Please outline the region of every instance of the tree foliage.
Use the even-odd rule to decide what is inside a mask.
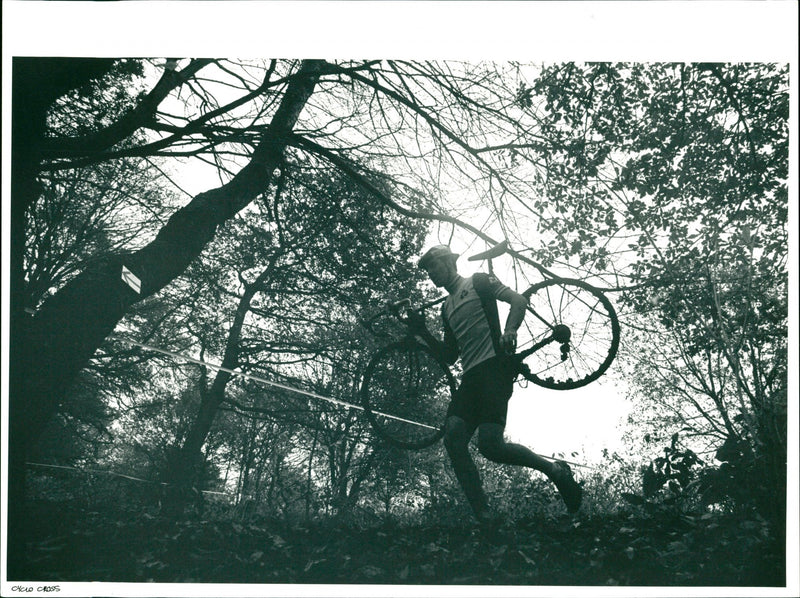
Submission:
[[[626,336],[638,352],[631,380],[636,390],[675,416],[685,432],[716,439],[717,447],[727,439],[745,439],[760,456],[775,486],[785,474],[788,211],[788,70],[785,64],[569,64],[547,66],[531,86],[539,103],[528,106],[553,141],[550,158],[557,162],[545,187],[561,221],[542,220],[539,228],[553,235],[551,244],[541,252],[546,256],[571,256],[585,268],[602,270],[611,260],[626,290],[620,299],[632,311]],[[592,229],[578,223],[601,223]]]

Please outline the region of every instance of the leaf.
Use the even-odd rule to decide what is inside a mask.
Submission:
[[[688,550],[687,546],[682,542],[678,541],[674,541],[669,543],[667,547],[669,552],[675,553],[684,552]]]
[[[634,558],[635,549],[633,547],[629,546],[624,550],[624,552],[630,561]]]
[[[285,540],[280,536],[276,534],[270,534],[270,538],[272,541],[275,547],[280,548],[284,547],[287,544]]]
[[[304,568],[304,572],[307,572],[315,565],[326,561],[327,559],[323,558],[321,559],[311,560],[306,564]]]
[[[536,566],[536,562],[533,559],[526,555],[523,551],[519,550],[518,549],[518,553],[522,556],[526,563],[532,566]]]
[[[449,553],[449,550],[438,544],[431,542],[424,547],[425,551],[432,554],[439,552]]]

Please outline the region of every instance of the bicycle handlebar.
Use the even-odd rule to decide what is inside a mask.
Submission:
[[[409,319],[408,312],[414,311],[420,314],[425,310],[444,301],[447,297],[440,297],[436,299],[425,303],[417,307],[412,307],[410,298],[406,298],[393,302],[388,302],[386,310],[390,313],[402,323],[407,324]]]
[[[411,308],[410,307],[411,302],[410,298],[406,298],[396,301],[392,302],[388,301],[386,303],[386,311],[393,314],[399,312],[400,308],[405,307]]]

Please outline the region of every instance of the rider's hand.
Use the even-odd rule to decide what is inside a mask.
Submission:
[[[516,352],[517,339],[517,335],[516,331],[505,331],[500,338],[500,347],[504,350],[506,354],[512,355]]]

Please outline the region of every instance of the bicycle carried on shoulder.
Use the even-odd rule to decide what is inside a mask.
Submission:
[[[579,388],[596,380],[609,368],[617,353],[620,335],[619,321],[612,304],[600,290],[581,280],[553,277],[534,284],[521,294],[528,299],[528,315],[519,331],[517,352],[511,358],[517,361],[519,376],[541,387],[558,390]],[[378,350],[366,368],[361,389],[361,397],[366,415],[378,435],[400,447],[416,450],[432,445],[443,436],[446,410],[456,386],[455,378],[447,365],[435,351],[429,331],[414,331],[411,323],[429,308],[442,303],[446,296],[414,308],[409,298],[390,303],[368,322],[369,329],[378,318],[391,316],[404,326],[405,332],[402,338]],[[543,270],[538,264],[510,249],[505,241],[489,250],[469,257],[469,261],[488,261],[491,274],[493,259],[508,253]]]

